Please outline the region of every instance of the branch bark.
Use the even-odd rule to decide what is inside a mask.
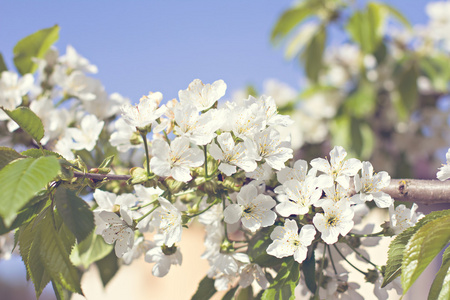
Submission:
[[[413,179],[391,179],[390,185],[382,190],[384,192],[390,195],[395,200],[399,201],[414,202],[427,205],[447,203],[450,203],[450,181],[429,180]],[[127,180],[132,177],[129,175],[102,174],[90,173],[74,172],[74,176],[78,178],[84,177],[99,181],[106,179],[111,180]],[[351,191],[351,195],[355,194],[354,186]]]

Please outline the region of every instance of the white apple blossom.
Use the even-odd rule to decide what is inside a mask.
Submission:
[[[94,74],[98,72],[98,70],[97,66],[90,64],[88,60],[84,57],[77,53],[77,51],[71,45],[67,45],[66,50],[66,54],[64,55],[59,57],[58,61],[70,70],[79,70],[83,72],[91,73],[95,73]]]
[[[9,110],[13,110],[22,103],[22,97],[28,93],[32,89],[34,80],[33,76],[30,74],[26,74],[19,79],[19,77],[17,73],[10,71],[2,71],[0,77],[0,107]],[[7,118],[2,118],[0,119],[4,120]]]
[[[126,209],[120,209],[121,218],[114,212],[103,211],[99,213],[99,217],[108,224],[106,229],[103,230],[101,234],[103,237],[106,243],[111,244],[115,243],[115,252],[116,256],[120,258],[133,247],[134,241],[134,232],[132,229],[133,221]]]
[[[145,261],[149,263],[155,263],[152,269],[152,274],[157,277],[163,277],[168,274],[170,269],[171,265],[181,265],[182,261],[182,255],[179,247],[173,245],[169,247],[164,244],[165,237],[161,235],[155,235],[155,245],[145,253]]]
[[[252,172],[246,172],[246,177],[254,179],[259,183],[261,183],[267,180],[270,180],[273,174],[273,170],[271,166],[267,163],[264,163],[260,165]]]
[[[373,165],[369,162],[362,162],[362,172],[361,179],[358,173],[354,178],[355,188],[356,194],[351,199],[356,203],[362,203],[373,200],[378,207],[383,208],[387,208],[393,204],[393,199],[387,194],[381,191],[381,190],[389,185],[390,181],[390,177],[387,172],[383,171],[375,174],[373,174]]]
[[[157,126],[156,120],[160,117],[165,113],[166,109],[165,105],[158,107],[161,101],[163,96],[159,91],[155,93],[149,93],[149,95],[141,97],[139,104],[133,106],[129,103],[121,106],[122,116],[128,124],[137,128],[144,128],[150,125],[153,127]]]
[[[182,228],[182,222],[181,213],[174,205],[164,198],[160,197],[158,199],[160,206],[155,212],[154,216],[155,220],[155,226],[157,226],[162,234],[164,238],[162,242],[169,247],[173,245],[181,240]]]
[[[72,139],[72,149],[77,150],[85,149],[89,151],[93,150],[97,142],[99,136],[102,130],[104,125],[104,121],[100,121],[93,115],[85,115],[81,120],[80,124],[80,128],[69,128],[65,131],[67,136]]]
[[[450,178],[450,150],[449,148],[446,154],[446,164],[439,168],[439,170],[436,175],[439,180],[444,181]]]
[[[304,225],[298,233],[298,227],[296,221],[287,219],[283,227],[277,225],[269,237],[274,241],[267,247],[267,253],[278,258],[281,258],[293,255],[295,260],[299,263],[301,263],[306,259],[307,253],[307,246],[311,245],[316,233],[316,231],[312,225]]]
[[[218,252],[217,254],[209,259],[211,266],[210,271],[218,273],[223,273],[227,275],[232,275],[237,274],[241,266],[251,263],[250,262],[248,255],[244,253],[234,252],[228,253],[224,253]]]
[[[322,158],[316,158],[311,161],[311,166],[324,173],[332,179],[341,185],[345,188],[349,188],[350,176],[356,175],[356,174],[362,166],[362,163],[357,159],[353,158],[346,160],[344,160],[347,154],[344,148],[340,146],[335,146],[330,152],[330,162]]]
[[[248,229],[253,232],[257,230],[261,227],[266,227],[274,224],[276,217],[276,213],[271,210],[275,205],[277,203],[269,195],[258,194],[257,188],[252,185],[247,185],[242,187],[237,196],[237,204],[232,204],[226,207],[223,213],[224,215],[224,221],[227,223],[233,224],[241,220],[243,227]]]
[[[344,236],[352,229],[354,224],[353,219],[354,213],[349,204],[348,201],[340,201],[335,203],[331,201],[323,204],[322,209],[323,207],[324,212],[323,214],[319,213],[316,214],[313,219],[313,223],[317,230],[321,232],[321,236],[322,240],[328,244],[333,244],[337,242],[339,234]]]
[[[234,140],[229,132],[225,132],[216,138],[221,148],[214,143],[212,143],[210,147],[209,152],[213,158],[220,161],[219,170],[226,174],[227,176],[231,176],[232,174],[236,173],[236,166],[241,168],[247,172],[251,172],[255,170],[257,166],[256,161],[247,155],[247,151],[245,143],[241,143],[235,144]]]
[[[334,184],[330,187],[324,188],[323,190],[326,196],[322,198],[317,201],[314,205],[317,207],[322,207],[324,204],[329,202],[334,203],[341,201],[349,202],[350,204],[354,204],[354,203],[349,196],[349,190],[345,188],[338,184]]]
[[[116,131],[112,132],[109,140],[112,146],[116,147],[118,151],[122,152],[126,152],[130,149],[140,147],[140,144],[143,143],[141,136],[137,134],[136,128],[130,125],[123,119],[118,119],[114,125]]]
[[[86,76],[83,72],[76,70],[67,75],[67,69],[57,64],[53,73],[52,78],[55,82],[59,88],[58,91],[60,97],[68,98],[73,97],[77,98],[84,102],[92,101],[96,99],[96,96],[93,92],[95,85],[101,85],[99,81],[93,78]]]
[[[424,215],[416,212],[418,206],[415,202],[409,210],[403,203],[394,208],[394,203],[389,207],[390,225],[390,229],[391,227],[396,235],[402,232],[406,229],[415,225]]]
[[[282,115],[278,114],[277,107],[274,99],[270,96],[263,95],[258,99],[250,95],[245,101],[245,106],[247,107],[253,104],[255,104],[259,107],[259,111],[265,112],[265,124],[269,126],[281,126],[285,127],[293,123],[289,115]]]
[[[182,137],[177,137],[172,141],[170,145],[166,142],[162,140],[156,140],[153,142],[152,153],[153,157],[150,161],[150,166],[152,171],[159,176],[171,176],[176,180],[186,182],[192,179],[190,172],[191,167],[200,167],[204,162],[203,152],[197,148],[190,148],[190,144],[189,139]]]
[[[265,112],[256,104],[254,104],[249,107],[243,107],[234,103],[229,105],[227,122],[223,123],[222,129],[225,131],[232,131],[234,135],[240,138],[244,139],[253,137],[253,135],[263,130],[266,126],[265,117],[266,119]]]
[[[143,236],[139,236],[134,242],[132,249],[127,252],[122,256],[122,260],[124,264],[128,265],[132,263],[132,261],[138,258],[143,254],[147,252],[148,250],[154,246],[154,243],[145,239]]]
[[[254,143],[255,147],[254,151],[256,152],[256,160],[260,160],[264,159],[266,163],[276,170],[280,170],[285,167],[285,162],[293,157],[293,151],[290,147],[290,143],[281,141],[279,132],[273,128],[269,127],[269,128],[261,132],[255,134],[253,138]]]
[[[197,145],[204,145],[210,143],[212,139],[216,136],[215,131],[221,127],[221,121],[226,120],[222,117],[216,116],[218,110],[212,110],[200,115],[196,107],[190,103],[176,105],[174,112],[176,125],[174,130],[178,136],[183,136],[188,138]]]
[[[242,266],[239,272],[240,274],[240,278],[239,283],[240,287],[245,288],[249,286],[253,283],[254,279],[256,279],[256,280],[262,289],[266,289],[269,285],[269,282],[266,277],[264,272],[258,264],[252,263]]]
[[[277,198],[282,202],[276,206],[276,210],[281,216],[286,217],[293,215],[303,215],[309,212],[310,207],[318,201],[322,194],[322,190],[317,187],[318,181],[316,177],[311,176],[307,176],[305,180],[301,182],[297,180],[289,180],[283,184],[283,189],[289,199],[282,197]]]
[[[200,79],[196,79],[191,82],[186,90],[180,90],[178,94],[180,102],[184,104],[184,102],[193,104],[197,109],[198,111],[202,111],[208,109],[213,106],[215,102],[219,100],[225,93],[227,86],[223,80],[218,80],[211,84],[204,84]]]

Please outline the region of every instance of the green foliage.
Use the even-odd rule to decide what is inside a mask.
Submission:
[[[401,102],[402,108],[408,112],[411,112],[415,108],[418,98],[418,89],[417,85],[418,71],[417,63],[413,58],[402,63],[402,65],[398,77],[397,86]],[[400,116],[403,113],[399,113]]]
[[[4,222],[6,226],[11,225],[18,212],[28,201],[57,175],[60,169],[60,165],[55,157],[42,157],[37,159],[33,158],[25,158],[15,160],[0,170],[0,185],[2,188],[0,191],[0,216],[4,218]]]
[[[59,28],[58,24],[52,27],[40,30],[24,38],[17,43],[13,50],[14,56],[14,63],[16,67],[20,74],[33,73],[37,68],[37,64],[33,62],[32,58],[43,58],[52,45],[58,40],[59,36]]]
[[[373,53],[376,49],[381,41],[383,36],[384,27],[386,16],[386,11],[381,7],[374,3],[369,3],[365,10],[357,11],[350,17],[347,23],[346,28],[351,37],[360,47],[363,52],[368,53]]]
[[[6,65],[2,54],[0,52],[0,75],[1,73],[1,72],[9,70],[8,69]]]
[[[443,254],[441,266],[434,280],[429,293],[428,298],[430,300],[441,300],[450,299],[450,247],[447,247]]]
[[[305,68],[305,72],[308,78],[313,82],[317,82],[323,63],[322,59],[325,47],[327,36],[326,32],[325,27],[321,26],[311,39],[305,49],[301,56],[301,60],[303,63]]]
[[[446,215],[431,221],[420,227],[416,233],[411,238],[408,242],[404,251],[404,258],[402,262],[402,286],[405,294],[423,271],[429,264],[450,241],[450,215]]]
[[[299,3],[294,7],[285,11],[282,15],[278,20],[273,29],[271,35],[271,42],[275,43],[279,42],[283,38],[294,28],[303,21],[309,17],[313,16],[321,6],[320,1],[311,0],[309,1],[304,1]]]
[[[55,194],[55,203],[59,213],[62,217],[65,224],[77,238],[78,243],[82,242],[93,230],[95,226],[94,221],[94,216],[86,202],[77,196],[74,191],[68,190],[62,187],[58,187]]]
[[[254,235],[251,239],[248,246],[248,250],[247,254],[248,254],[252,262],[257,264],[262,267],[271,267],[276,266],[281,264],[282,260],[271,255],[267,254],[267,247],[273,242],[270,238],[270,234],[275,226],[268,228],[263,228]]]
[[[261,299],[264,300],[270,300],[274,299],[281,300],[291,299],[291,300],[295,299],[294,292],[295,288],[299,281],[300,277],[299,266],[297,262],[291,257],[284,259],[278,272],[276,277],[269,287],[269,288],[265,290]]]
[[[14,160],[19,158],[23,158],[25,157],[14,150],[14,149],[6,147],[0,147],[0,170]]]
[[[100,260],[106,257],[113,249],[113,245],[107,244],[101,236],[96,234],[93,230],[89,236],[80,243],[75,246],[70,256],[72,263],[77,266],[82,266],[87,269],[91,264]]]
[[[302,263],[302,271],[304,275],[305,280],[307,288],[313,293],[311,294],[315,294],[317,288],[316,279],[316,263],[314,250],[313,246],[309,246],[308,251],[307,257]]]
[[[245,288],[242,288],[240,289],[238,294],[236,298],[236,300],[252,300],[254,299],[253,294],[253,290],[251,285]]]
[[[13,120],[26,132],[38,143],[40,142],[44,135],[44,128],[42,122],[38,116],[32,111],[26,107],[19,107],[11,111],[4,109],[5,113]]]
[[[21,255],[27,269],[27,276],[33,280],[37,297],[41,294],[44,288],[50,280],[54,282],[55,292],[60,295],[63,288],[73,292],[82,294],[79,276],[77,270],[72,264],[69,259],[69,255],[75,242],[75,238],[62,221],[60,216],[49,206],[39,214],[40,215],[28,223],[20,227],[18,234],[18,242]]]
[[[214,286],[214,284],[215,280],[206,276],[201,280],[201,281],[196,292],[192,297],[191,300],[206,300],[211,298],[217,291]]]
[[[223,300],[231,300],[235,299],[233,298],[239,286],[238,285],[233,288],[232,288],[226,293],[222,299]]]
[[[402,263],[406,247],[409,241],[416,232],[423,226],[431,221],[450,215],[450,210],[446,210],[444,211],[439,211],[433,212],[429,214],[425,217],[420,220],[415,226],[408,228],[398,235],[396,237],[389,246],[388,255],[388,259],[384,276],[384,280],[381,287],[384,287],[391,282],[402,273]]]
[[[117,255],[116,257],[114,250],[110,252],[110,253],[103,258],[97,261],[96,264],[99,271],[102,282],[105,287],[114,276],[117,272],[119,268]]]

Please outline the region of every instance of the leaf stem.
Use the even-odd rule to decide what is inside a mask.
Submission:
[[[354,247],[349,243],[347,239],[343,239],[348,246],[361,258],[368,263],[375,267],[376,269],[381,270],[381,268],[375,264],[373,263],[358,251],[357,251],[355,247]]]
[[[150,177],[150,173],[149,158],[148,144],[147,140],[146,131],[143,131],[139,130],[139,132],[143,140],[146,154],[146,161],[147,173],[148,177]]]
[[[205,178],[209,177],[208,176],[208,172],[207,159],[207,145],[204,145],[203,148],[205,161],[204,164],[205,168],[204,166],[205,170]]]
[[[352,267],[359,272],[366,276],[368,275],[368,273],[361,270],[355,266],[349,261],[346,258],[337,247],[335,244],[333,245],[335,249],[344,260]]]

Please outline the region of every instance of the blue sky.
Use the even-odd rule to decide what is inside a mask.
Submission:
[[[280,14],[291,5],[291,1],[248,0],[210,1],[200,0],[170,1],[120,1],[110,0],[84,1],[62,1],[0,0],[1,13],[0,24],[0,49],[9,67],[12,68],[12,49],[17,41],[37,30],[58,24],[61,28],[59,40],[56,45],[61,53],[65,53],[65,48],[69,43],[80,53],[99,67],[99,73],[95,76],[102,81],[109,93],[118,92],[135,102],[143,95],[151,91],[162,91],[166,100],[176,97],[178,90],[186,88],[193,79],[199,78],[207,84],[221,78],[228,84],[228,93],[251,83],[260,88],[264,79],[277,78],[295,87],[300,87],[300,68],[296,62],[284,61],[282,48],[275,49],[268,41],[271,29]],[[425,23],[426,17],[423,9],[427,1],[421,0],[408,1],[404,0],[394,0],[389,3],[404,12],[412,23]]]

